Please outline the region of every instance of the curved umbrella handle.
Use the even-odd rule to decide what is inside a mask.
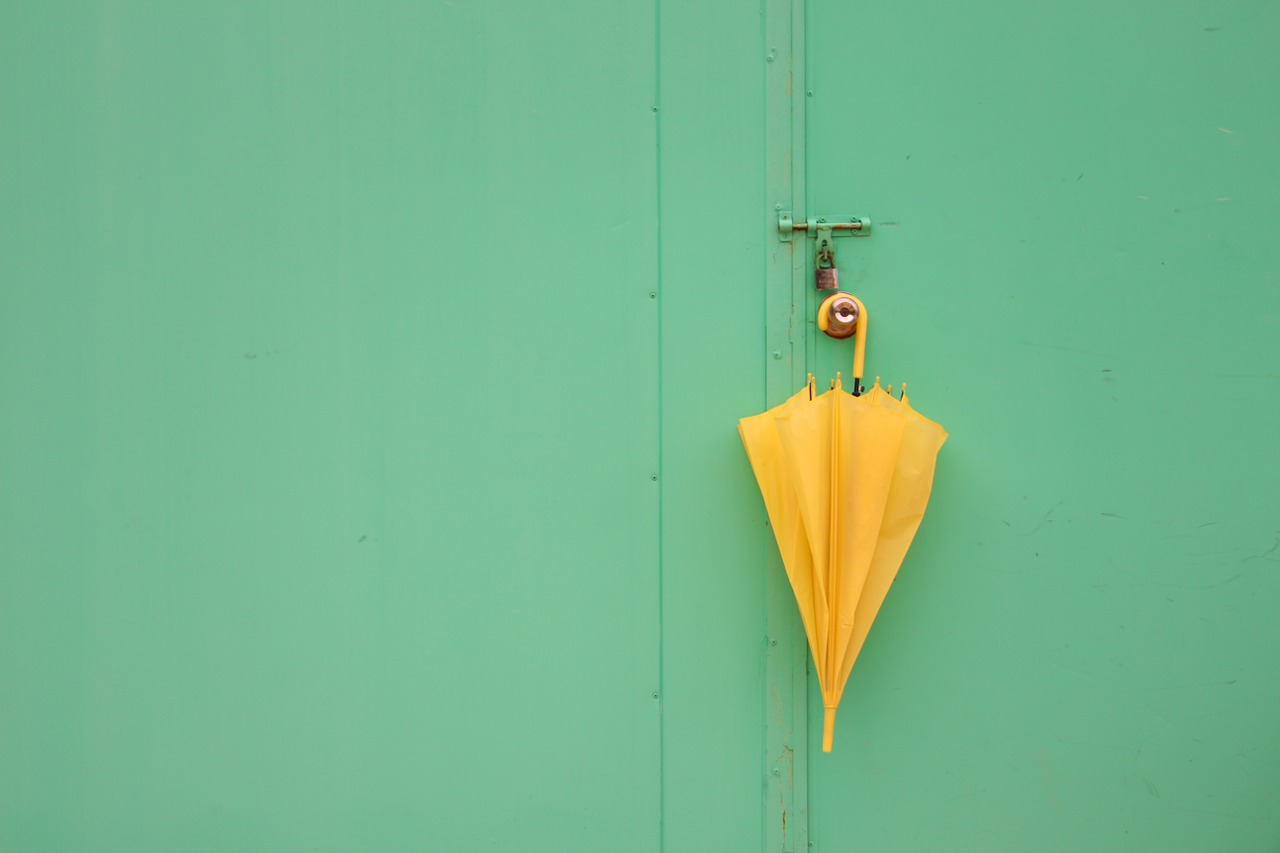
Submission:
[[[845,292],[837,292],[827,297],[820,306],[817,319],[820,330],[834,338],[856,337],[852,372],[854,377],[853,396],[859,396],[862,390],[860,379],[865,375],[865,355],[868,312],[864,304],[857,297]],[[849,311],[848,302],[852,302],[855,307],[853,311]]]

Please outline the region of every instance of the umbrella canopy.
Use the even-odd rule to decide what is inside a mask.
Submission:
[[[758,483],[809,642],[824,701],[823,751],[831,751],[835,712],[855,660],[922,519],[932,485],[936,455],[947,435],[942,427],[913,410],[905,393],[897,400],[876,383],[869,393],[858,396],[844,391],[839,375],[828,392],[815,396],[812,375],[806,387],[778,407],[740,421],[739,430]],[[859,328],[859,358],[865,338],[865,318]]]

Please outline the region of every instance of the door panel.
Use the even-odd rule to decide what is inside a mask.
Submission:
[[[1280,646],[1275,610],[1277,355],[1270,338],[1280,307],[1280,250],[1269,232],[1280,211],[1274,99],[1280,14],[1266,3],[1026,4],[987,2],[948,11],[928,3],[854,4],[809,0],[808,192],[814,212],[854,210],[877,220],[874,235],[840,251],[841,280],[871,308],[869,374],[910,383],[916,406],[948,427],[931,508],[846,689],[833,756],[810,755],[811,837],[818,851],[953,849],[1261,849],[1276,839],[1277,742],[1273,720],[1280,686],[1272,661]],[[816,351],[823,374],[847,367],[847,348],[821,340]],[[822,723],[811,700],[811,731]]]
[[[653,851],[660,841],[658,312],[653,4],[398,4],[13,4],[0,27],[0,180],[3,185],[0,504],[0,848],[22,850],[552,849]]]
[[[767,558],[763,515],[736,431],[736,420],[763,405],[765,351],[762,274],[767,234],[762,221],[765,151],[762,134],[764,95],[759,79],[762,51],[759,21],[753,14],[729,13],[721,3],[662,4],[660,20],[659,140],[661,206],[663,558],[663,822],[665,851],[760,850],[765,807],[761,787]]]

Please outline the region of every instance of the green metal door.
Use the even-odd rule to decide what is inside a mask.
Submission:
[[[958,9],[779,0],[748,8],[726,3],[127,3],[6,4],[0,20],[0,849],[20,851],[320,850],[643,851],[1259,848],[1275,841],[1274,628],[1276,357],[1265,338],[1276,318],[1276,118],[1268,99],[1279,18],[1268,4],[1026,7],[985,1]],[[869,214],[873,236],[839,244],[842,283],[874,311],[870,363],[950,429],[932,507],[846,691],[833,755],[817,753],[821,706],[806,675],[807,652],[734,422],[786,397],[806,373],[843,371],[848,349],[814,334],[809,245],[778,240],[778,211]]]
[[[317,850],[618,851],[757,849],[765,826],[765,770],[765,619],[770,551],[734,431],[734,419],[764,404],[763,265],[771,237],[764,212],[763,38],[756,15],[715,5],[446,3],[12,3],[0,10],[0,481],[0,849],[28,851]],[[786,672],[803,689],[802,657]]]
[[[876,220],[875,233],[846,253],[840,279],[872,309],[870,373],[911,383],[913,401],[949,429],[929,514],[845,691],[835,755],[809,757],[810,842],[821,853],[861,850],[1264,850],[1280,840],[1280,769],[1277,598],[1277,403],[1280,246],[1270,232],[1280,213],[1280,114],[1275,110],[1280,9],[1269,3],[893,3],[807,1],[807,191],[813,213],[854,208]],[[816,358],[824,373],[843,366],[847,355],[820,341]]]

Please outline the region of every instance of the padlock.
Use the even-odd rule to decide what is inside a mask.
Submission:
[[[815,289],[822,291],[831,291],[838,290],[838,271],[834,266],[828,267],[823,267],[819,266],[815,268]]]
[[[815,261],[815,288],[820,291],[833,291],[838,290],[838,272],[835,262],[835,253],[829,229],[821,228],[818,233]]]

